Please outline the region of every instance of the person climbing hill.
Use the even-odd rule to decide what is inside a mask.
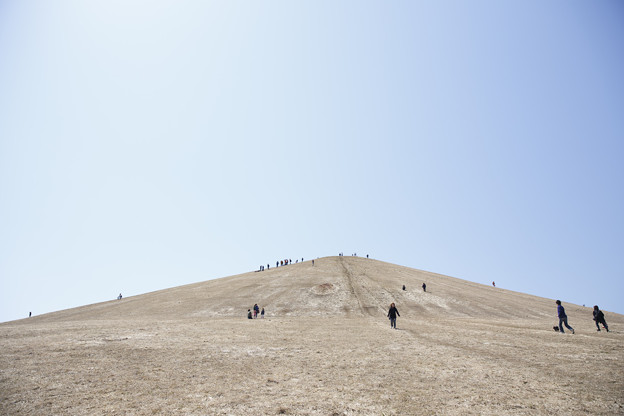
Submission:
[[[564,308],[561,304],[561,300],[556,300],[558,317],[559,319],[559,329],[561,333],[564,333],[563,326],[564,324],[566,328],[567,328],[571,330],[573,335],[575,333],[574,329],[570,326],[568,325],[567,316]]]
[[[397,329],[396,328],[396,320],[397,316],[400,316],[398,309],[396,308],[395,303],[391,303],[389,311],[387,316],[390,320],[391,328]]]
[[[593,319],[595,322],[597,329],[597,331],[601,331],[599,324],[602,324],[604,328],[608,333],[609,331],[608,326],[605,320],[604,314],[599,308],[596,304],[594,307],[593,315],[594,317]]]

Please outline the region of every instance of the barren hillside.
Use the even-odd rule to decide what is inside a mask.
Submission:
[[[563,303],[576,334],[557,334],[551,328],[557,321],[554,300],[518,293],[445,276],[358,257],[329,257],[258,272],[253,272],[0,324],[0,414],[140,414],[238,415],[243,414],[369,414],[373,415],[438,414],[624,414],[624,316],[605,312],[612,332],[596,331],[589,308]],[[386,314],[391,301],[399,308],[398,330],[390,330]],[[255,303],[266,309],[266,319],[247,320],[246,311]],[[425,281],[427,293],[420,288]]]

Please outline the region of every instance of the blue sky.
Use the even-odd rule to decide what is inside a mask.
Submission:
[[[280,259],[356,253],[391,262],[519,291],[623,313],[624,167],[624,8],[619,1],[585,2],[331,1],[188,1],[0,2],[0,322],[111,299],[245,272]]]

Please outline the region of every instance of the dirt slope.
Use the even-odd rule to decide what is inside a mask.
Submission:
[[[591,318],[591,309],[564,303],[576,335],[555,333],[556,313],[554,301],[373,260],[354,257],[330,257],[259,272],[253,272],[0,324],[0,414],[12,415],[49,414],[190,414],[194,415],[257,414],[396,414],[532,414],[624,414],[624,315],[605,313],[612,332],[597,332]],[[397,330],[390,330],[386,315],[389,303],[395,302],[400,312]],[[245,312],[255,303],[266,309],[267,319],[247,320]],[[426,281],[427,293],[420,287]]]
[[[412,315],[433,316],[448,316],[478,318],[552,318],[554,309],[552,300],[505,290],[437,274],[358,257],[329,257],[316,260],[314,267],[310,261],[258,272],[253,272],[164,290],[127,298],[52,313],[25,320],[31,323],[102,319],[177,319],[197,317],[244,317],[246,310],[256,303],[265,307],[274,316],[384,316],[390,303],[394,302]],[[567,304],[567,311],[573,314],[577,312],[591,316],[591,309]],[[420,288],[424,281],[428,284],[426,293]],[[405,284],[407,291],[401,290]]]

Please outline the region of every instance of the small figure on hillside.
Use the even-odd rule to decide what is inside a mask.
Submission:
[[[605,320],[604,314],[599,308],[596,304],[594,307],[593,315],[594,317],[593,319],[595,322],[597,329],[597,331],[601,331],[599,324],[601,323],[606,331],[609,332],[608,326]]]
[[[369,257],[368,253],[366,256],[367,260]]]
[[[257,304],[255,304],[253,308],[254,311],[253,315],[254,319],[258,317],[257,316],[259,312],[259,308]]]
[[[495,282],[494,280],[492,283],[493,288],[494,287],[496,287]]]
[[[312,264],[314,267],[314,259],[312,259]]]
[[[270,266],[268,263],[267,265],[267,270],[271,269],[270,268]]]
[[[117,298],[119,300],[123,299],[122,298],[122,294],[120,293]]]
[[[423,281],[422,288],[425,293],[426,291],[426,285]]]
[[[559,329],[561,333],[564,333],[563,326],[564,324],[566,328],[567,328],[571,330],[573,335],[575,333],[574,329],[568,325],[567,316],[564,308],[561,304],[561,300],[556,300],[558,317],[559,317]]]
[[[403,292],[404,291],[406,290],[406,286],[404,284],[402,287]]]
[[[248,309],[248,313],[247,315],[248,319],[252,319],[252,314],[251,309]]]
[[[32,316],[32,312],[29,312],[29,317],[31,317]]]
[[[391,328],[397,329],[396,328],[396,320],[397,316],[400,316],[398,309],[395,307],[395,303],[391,303],[389,311],[387,315],[390,320]]]
[[[264,318],[265,312],[264,306],[261,311],[261,318]]]

